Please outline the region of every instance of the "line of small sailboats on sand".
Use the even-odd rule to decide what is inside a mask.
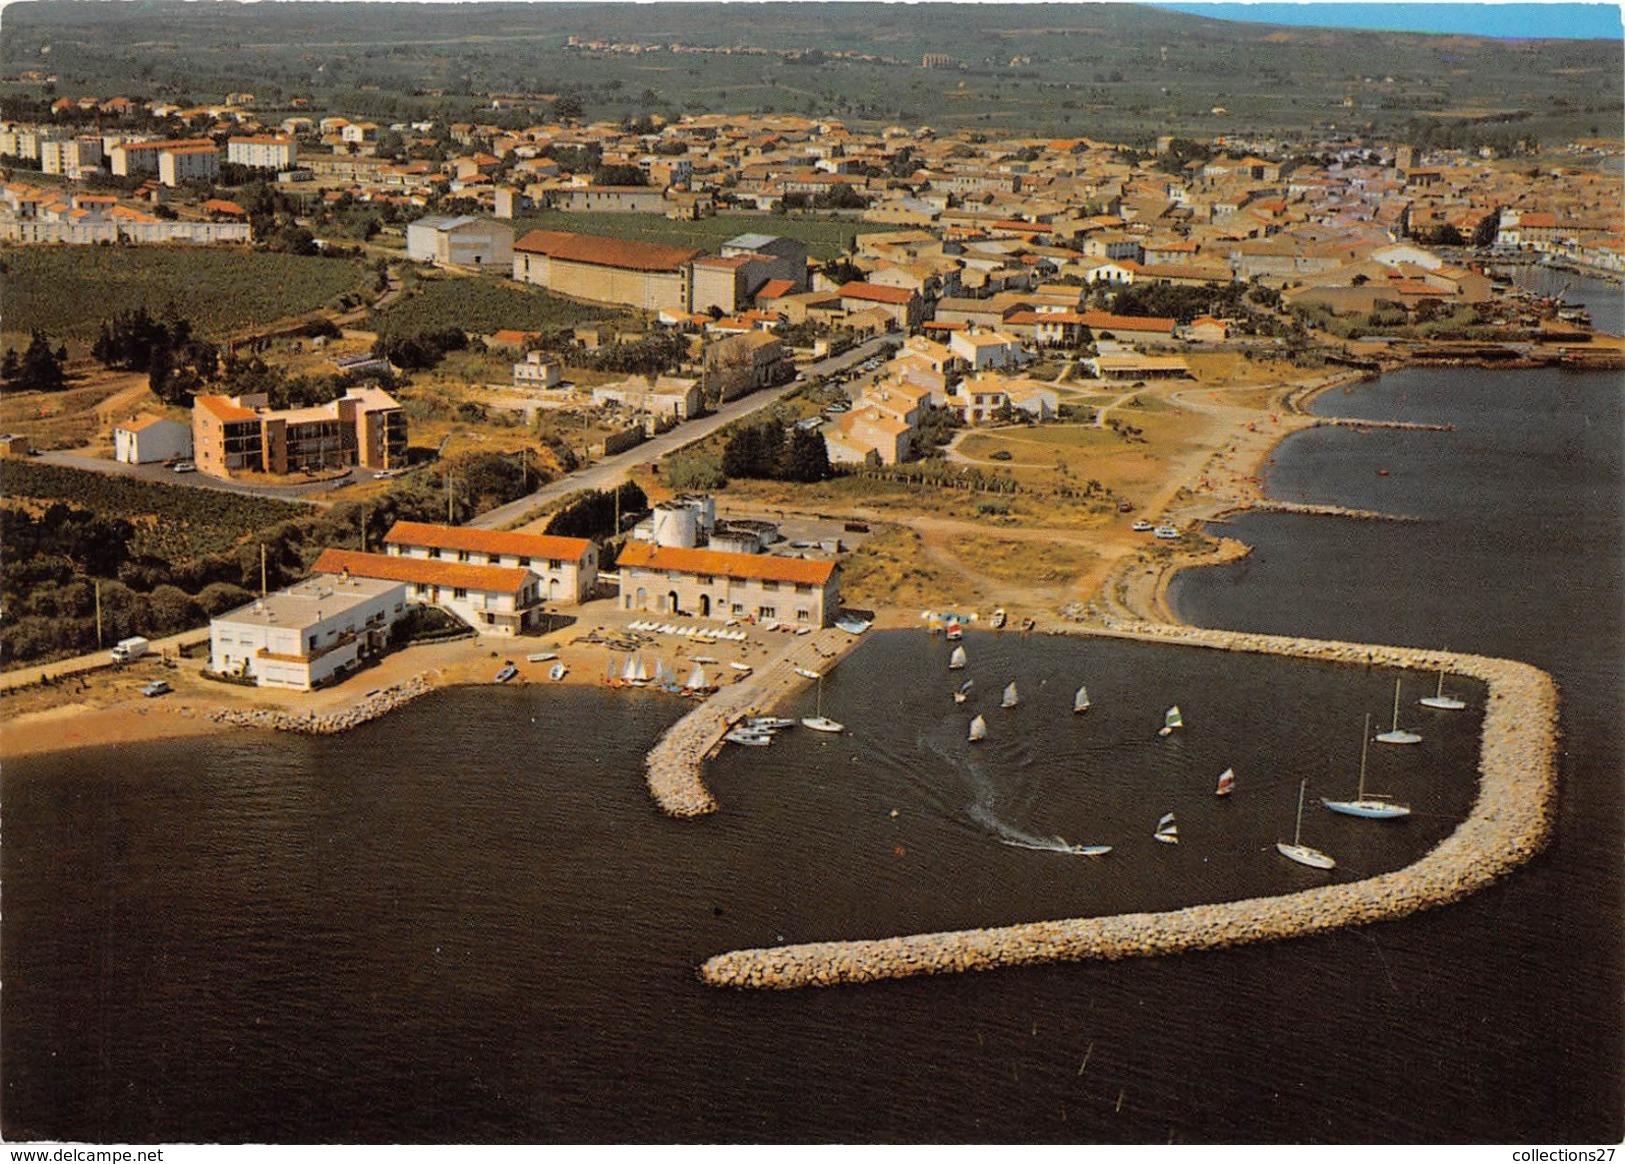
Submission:
[[[662,660],[657,660],[654,674],[649,672],[641,655],[631,655],[619,666],[613,659],[609,662],[605,680],[608,686],[620,688],[644,688],[674,694],[699,698],[715,693],[718,688],[707,673],[703,661],[695,659],[685,680],[679,682],[674,667]]]
[[[1371,716],[1367,712],[1362,733],[1361,759],[1355,796],[1351,799],[1321,798],[1322,806],[1333,812],[1366,819],[1391,820],[1409,816],[1412,809],[1380,793],[1368,792],[1366,785],[1369,744],[1371,740]],[[1293,840],[1276,842],[1278,853],[1302,865],[1322,869],[1335,868],[1335,859],[1302,842],[1302,814],[1308,784],[1306,779],[1300,785]],[[1419,743],[1422,736],[1398,726],[1402,679],[1396,679],[1391,729],[1374,737],[1378,742],[1403,745]],[[1159,817],[1152,839],[1167,846],[1180,844],[1176,815],[1171,810]],[[1418,701],[1424,706],[1442,710],[1459,710],[1466,707],[1464,700],[1444,694],[1442,670],[1435,693]],[[1164,739],[1185,726],[1181,709],[1175,704],[1167,709],[1158,736]],[[1057,837],[1061,851],[1094,857],[1113,851],[1110,845],[1076,845]],[[1228,767],[1218,775],[1214,796],[1225,797],[1234,793],[1238,783],[1234,769]],[[970,721],[967,736],[968,743],[981,743],[989,737],[986,717],[978,712]],[[1000,709],[1012,709],[1020,704],[1017,682],[1013,680],[1004,688]],[[1085,713],[1091,705],[1086,685],[1079,685],[1073,699],[1073,714]],[[956,645],[949,662],[950,671],[965,669],[969,660],[963,645]],[[975,681],[968,680],[952,695],[956,703],[964,703]]]

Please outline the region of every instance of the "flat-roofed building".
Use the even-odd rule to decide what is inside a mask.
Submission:
[[[423,559],[527,569],[539,577],[541,595],[551,603],[574,604],[586,600],[597,580],[599,556],[597,546],[591,539],[398,521],[385,537],[387,554]]]
[[[218,673],[251,678],[260,686],[310,690],[342,677],[368,657],[385,649],[394,623],[406,612],[406,587],[399,582],[365,577],[339,568],[329,573],[318,561],[318,573],[306,581],[213,618],[210,625],[210,669]]]
[[[513,278],[586,300],[627,305],[653,313],[665,309],[689,311],[690,278],[689,265],[701,252],[695,248],[677,247],[550,230],[532,230],[513,244]]]
[[[618,382],[593,387],[591,399],[595,405],[611,404],[646,413],[658,418],[669,417],[678,420],[686,420],[698,415],[702,407],[702,396],[699,382],[691,378],[660,376],[654,377],[634,376]]]
[[[315,570],[402,584],[406,602],[441,607],[457,615],[482,634],[511,635],[542,626],[543,617],[539,577],[526,568],[471,564],[441,559],[422,559],[403,555],[375,554],[329,548],[316,560]]]
[[[171,140],[126,141],[113,146],[108,153],[112,173],[116,176],[133,176],[141,174],[157,174],[160,169],[160,154],[167,150],[191,147],[205,147],[212,151],[215,147],[209,138]]]
[[[631,540],[619,553],[620,603],[622,610],[688,614],[710,619],[748,619],[759,622],[770,621],[813,628],[829,625],[839,608],[839,567],[832,561],[673,547]]]

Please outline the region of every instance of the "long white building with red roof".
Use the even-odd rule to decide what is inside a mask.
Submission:
[[[568,295],[598,302],[622,304],[654,313],[663,309],[689,310],[692,280],[691,262],[703,253],[698,249],[548,230],[532,230],[513,244],[513,278]]]
[[[418,560],[492,566],[529,571],[538,577],[541,597],[554,604],[576,604],[588,598],[598,574],[598,548],[591,539],[399,521],[394,524],[385,538],[386,554]]]
[[[839,608],[839,571],[834,561],[684,548],[631,540],[619,554],[621,605],[624,610],[688,615],[717,620],[738,619],[814,628],[830,625]]]
[[[539,578],[527,568],[509,567],[344,550],[328,548],[312,567],[318,572],[343,577],[404,584],[406,602],[446,608],[483,634],[511,635],[542,626],[543,606]]]

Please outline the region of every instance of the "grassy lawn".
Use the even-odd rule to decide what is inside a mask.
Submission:
[[[239,329],[320,308],[350,292],[370,288],[372,274],[353,261],[202,247],[13,247],[0,252],[6,282],[5,343],[21,348],[32,328],[41,328],[55,341],[93,342],[101,323],[118,311],[144,307],[160,316],[172,304],[203,338],[219,339]]]
[[[810,257],[821,260],[834,258],[854,235],[896,229],[892,226],[845,219],[776,215],[722,215],[696,221],[678,221],[652,214],[553,211],[517,217],[513,222],[516,240],[531,229],[558,230],[676,246],[692,246],[714,253],[724,243],[740,234],[753,233],[792,238],[806,243]]]

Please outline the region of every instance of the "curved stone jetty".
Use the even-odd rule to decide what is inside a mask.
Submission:
[[[646,757],[647,784],[663,812],[676,818],[691,818],[714,812],[719,807],[702,780],[702,762],[715,753],[728,729],[747,715],[765,713],[794,688],[812,682],[796,672],[796,668],[824,672],[855,644],[857,638],[832,628],[825,628],[809,636],[797,636],[778,656],[761,664],[745,679],[721,689],[668,729]]]
[[[1514,661],[1438,651],[1301,639],[1139,623],[1121,623],[1104,632],[1063,630],[1320,660],[1449,672],[1483,681],[1488,689],[1481,739],[1479,793],[1467,818],[1429,853],[1403,869],[1356,881],[1278,896],[1193,906],[1172,911],[1033,922],[986,929],[908,935],[874,940],[837,941],[734,951],[710,958],[698,969],[702,981],[720,987],[788,989],[1051,962],[1148,956],[1283,939],[1400,917],[1463,898],[1511,871],[1544,847],[1550,832],[1556,781],[1557,687],[1545,671]]]
[[[218,708],[210,713],[210,718],[217,722],[243,727],[309,734],[332,734],[345,731],[382,716],[433,690],[433,686],[424,675],[420,675],[372,694],[354,705],[337,712],[322,714],[310,711],[295,712],[264,709],[243,710]]]

